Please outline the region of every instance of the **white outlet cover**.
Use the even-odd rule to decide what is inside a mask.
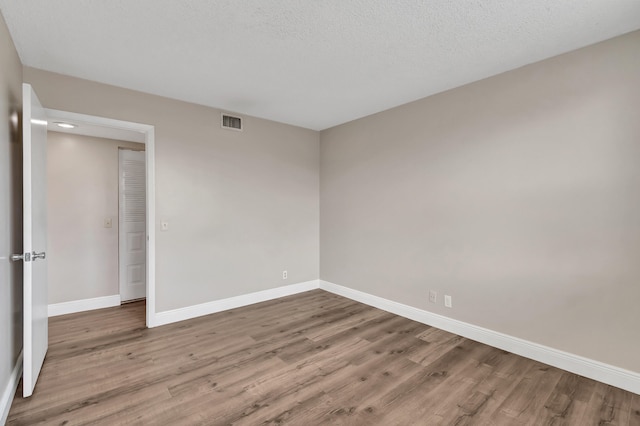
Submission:
[[[452,306],[452,297],[449,295],[445,295],[444,297],[444,301],[445,307],[451,308]]]
[[[167,231],[169,228],[169,223],[166,221],[162,221],[161,224],[161,228],[163,231]]]

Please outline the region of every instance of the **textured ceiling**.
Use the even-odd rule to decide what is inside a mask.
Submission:
[[[640,0],[313,0],[108,0],[0,0],[0,7],[24,65],[318,130],[323,129],[609,38],[640,28]]]

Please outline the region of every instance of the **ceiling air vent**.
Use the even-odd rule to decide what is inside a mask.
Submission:
[[[240,131],[242,131],[242,119],[239,117],[233,116],[226,114],[222,113],[222,128]]]

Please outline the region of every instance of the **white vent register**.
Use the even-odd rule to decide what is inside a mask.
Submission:
[[[242,120],[240,117],[228,115],[223,113],[222,116],[222,128],[240,131],[242,131]]]

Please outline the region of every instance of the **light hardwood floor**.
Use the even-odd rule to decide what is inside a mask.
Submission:
[[[313,291],[153,329],[144,328],[144,303],[52,318],[50,322],[50,348],[34,394],[30,399],[15,398],[7,422],[11,425],[141,424],[150,425],[244,425],[281,424],[309,426],[318,424],[351,425],[640,425],[640,396],[624,391],[348,300],[321,290]]]

